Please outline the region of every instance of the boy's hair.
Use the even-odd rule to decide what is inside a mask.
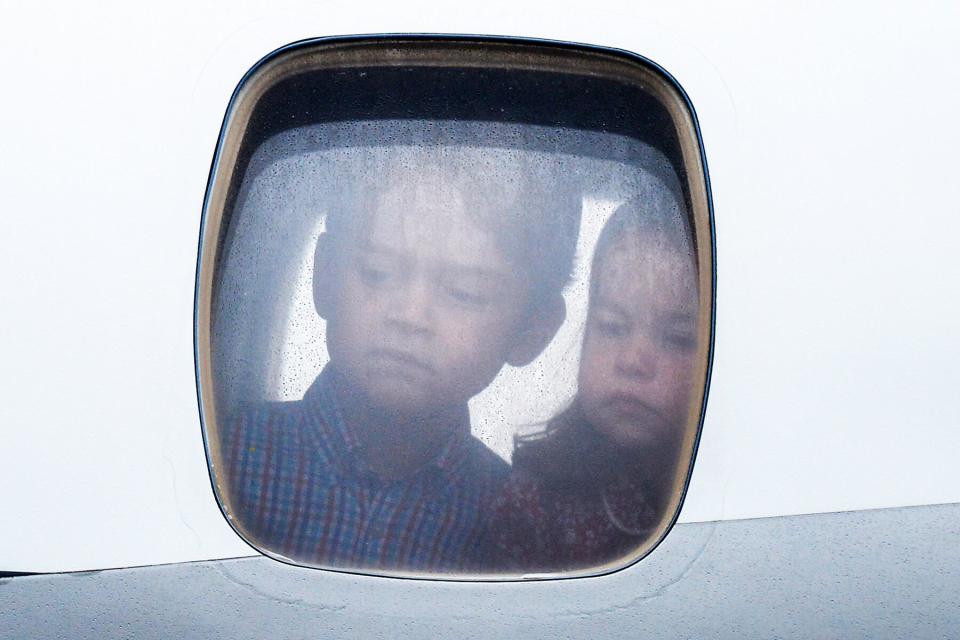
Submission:
[[[578,236],[582,205],[581,190],[563,175],[559,159],[551,161],[551,155],[514,149],[440,146],[386,147],[371,149],[368,158],[340,176],[326,215],[325,228],[335,247],[361,229],[386,193],[399,186],[440,194],[444,192],[463,202],[465,210],[478,226],[491,232],[498,247],[529,281],[532,302],[560,293],[570,280]]]

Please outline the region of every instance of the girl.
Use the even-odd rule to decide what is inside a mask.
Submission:
[[[489,530],[490,551],[504,569],[527,572],[555,572],[594,567],[622,558],[652,534],[669,504],[688,415],[697,349],[698,286],[694,253],[682,210],[675,204],[635,198],[620,206],[606,223],[594,253],[590,285],[590,303],[585,329],[576,396],[568,408],[550,421],[543,433],[516,439],[512,476],[496,501]]]

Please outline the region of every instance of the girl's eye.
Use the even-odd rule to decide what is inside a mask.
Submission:
[[[665,335],[664,340],[667,345],[675,350],[690,351],[695,349],[697,343],[696,338],[693,334],[685,333],[669,333]]]
[[[608,320],[598,319],[595,325],[596,330],[603,336],[615,338],[627,336],[631,328],[626,323]]]

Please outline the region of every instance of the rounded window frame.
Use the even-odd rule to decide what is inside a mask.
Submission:
[[[290,565],[346,573],[381,577],[459,582],[505,582],[574,579],[605,575],[625,570],[649,555],[670,533],[678,519],[694,467],[707,404],[714,353],[716,290],[716,250],[714,216],[708,169],[699,124],[692,103],[680,84],[663,68],[643,56],[626,51],[576,43],[495,36],[420,35],[380,35],[313,38],[286,45],[265,56],[246,73],[233,92],[224,117],[208,179],[202,210],[195,287],[194,322],[194,350],[199,418],[211,484],[218,506],[233,530],[257,552]],[[372,65],[527,70],[607,78],[640,86],[666,108],[675,127],[680,151],[685,191],[696,252],[700,297],[698,332],[702,352],[695,375],[702,383],[702,393],[691,397],[691,415],[697,415],[696,424],[686,430],[682,449],[691,453],[681,461],[674,482],[674,500],[657,526],[657,532],[627,557],[585,570],[542,574],[429,574],[300,564],[259,545],[229,513],[229,492],[217,470],[223,468],[219,447],[217,407],[214,402],[211,328],[216,278],[222,257],[223,239],[232,193],[244,176],[238,165],[243,139],[259,101],[270,88],[297,73],[323,69],[340,69]]]

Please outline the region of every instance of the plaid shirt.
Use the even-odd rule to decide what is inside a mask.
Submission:
[[[458,572],[471,571],[482,565],[480,531],[490,503],[508,474],[509,466],[469,434],[469,421],[465,407],[462,423],[434,461],[409,477],[385,481],[368,469],[362,460],[357,439],[344,422],[335,399],[330,378],[334,375],[326,368],[299,402],[269,403],[241,413],[222,434],[230,515],[255,545],[294,561],[340,569],[363,568]]]

